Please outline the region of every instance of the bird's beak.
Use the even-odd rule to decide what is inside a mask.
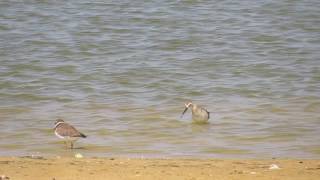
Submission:
[[[188,109],[188,107],[186,107],[183,112],[182,111],[181,118],[182,118],[185,113]]]

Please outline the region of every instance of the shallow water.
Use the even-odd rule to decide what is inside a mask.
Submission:
[[[20,155],[33,154],[56,155],[69,155],[71,150],[66,150],[60,140],[55,137],[52,130],[54,121],[58,118],[63,118],[83,132],[89,138],[76,142],[77,150],[87,156],[135,156],[168,157],[188,156],[199,157],[283,157],[320,158],[320,51],[320,5],[317,0],[301,1],[291,0],[279,2],[274,0],[260,1],[207,1],[197,0],[175,1],[89,1],[76,0],[67,2],[51,1],[34,1],[27,3],[20,1],[0,1],[0,155]],[[211,112],[210,124],[200,125],[191,123],[189,111],[183,118],[179,117],[184,108],[184,103],[191,100],[203,106]]]

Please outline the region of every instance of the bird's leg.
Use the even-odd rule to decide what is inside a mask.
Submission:
[[[67,141],[64,141],[65,147],[68,148],[68,144]]]
[[[73,142],[71,140],[70,144],[71,142],[71,149],[73,149]]]

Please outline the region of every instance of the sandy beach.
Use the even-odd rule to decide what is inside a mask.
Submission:
[[[76,180],[87,179],[103,180],[140,179],[165,180],[176,179],[200,180],[207,179],[263,179],[267,180],[272,179],[290,180],[294,179],[305,180],[318,180],[320,177],[320,160],[302,160],[272,159],[268,160],[224,159],[154,159],[120,158],[80,158],[52,157],[48,158],[40,157],[0,157],[0,174],[3,179],[22,180],[39,180],[44,179],[55,180],[78,179]]]

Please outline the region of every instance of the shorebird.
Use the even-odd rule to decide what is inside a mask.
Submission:
[[[185,109],[182,113],[181,118],[190,107],[192,111],[192,120],[196,123],[207,123],[210,117],[210,112],[209,112],[205,109],[204,108],[192,103],[193,102],[190,102],[185,104]]]
[[[70,142],[70,146],[72,150],[74,142],[80,138],[87,138],[85,137],[87,136],[80,132],[75,128],[71,125],[65,122],[61,119],[57,119],[59,120],[56,120],[54,128],[55,135],[60,138],[65,140],[66,145],[68,146],[68,142]]]

